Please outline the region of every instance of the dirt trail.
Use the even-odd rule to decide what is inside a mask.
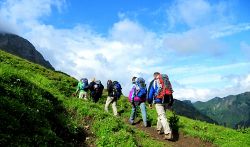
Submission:
[[[203,141],[198,138],[191,137],[189,136],[185,136],[185,135],[181,133],[173,132],[173,139],[171,140],[163,140],[164,134],[159,135],[157,132],[155,127],[144,127],[141,119],[135,123],[134,127],[144,132],[151,137],[151,138],[160,142],[163,142],[166,146],[181,147],[216,147],[212,143]],[[91,118],[89,117],[85,117],[83,122],[86,126],[84,128],[87,134],[86,135],[86,140],[84,145],[81,146],[84,146],[95,147],[95,135],[90,130]],[[129,123],[128,119],[123,118],[125,119],[122,120],[128,123]]]
[[[155,140],[162,142],[169,145],[169,144],[174,147],[212,147],[216,146],[211,143],[202,141],[198,138],[190,137],[191,136],[186,136],[181,133],[176,133],[178,132],[173,133],[173,139],[171,140],[165,140],[163,139],[164,135],[159,135],[156,130],[156,128],[152,127],[144,127],[140,120],[134,125],[137,129],[139,129],[143,131],[147,134],[152,138]]]

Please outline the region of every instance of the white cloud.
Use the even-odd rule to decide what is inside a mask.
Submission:
[[[223,44],[215,39],[211,38],[211,34],[207,28],[201,28],[197,27],[186,32],[180,33],[160,35],[147,29],[143,25],[138,22],[132,21],[120,13],[120,20],[112,25],[108,33],[104,36],[87,27],[83,24],[67,29],[59,29],[52,25],[43,23],[42,19],[52,13],[52,6],[60,10],[64,7],[65,1],[55,0],[57,1],[47,0],[36,1],[34,0],[24,0],[18,1],[10,0],[1,4],[0,11],[0,30],[15,32],[31,41],[39,51],[43,54],[45,58],[49,60],[56,69],[67,73],[77,78],[86,77],[90,79],[93,77],[103,80],[104,85],[108,79],[121,81],[126,95],[130,86],[130,81],[132,76],[143,76],[146,81],[150,81],[152,77],[153,72],[157,71],[162,72],[166,71],[170,74],[174,75],[184,75],[185,77],[176,79],[169,77],[173,81],[176,98],[186,98],[206,100],[215,96],[220,96],[227,93],[228,87],[223,90],[219,90],[208,88],[201,88],[188,85],[200,83],[208,83],[201,76],[197,79],[197,75],[206,72],[213,72],[228,69],[231,65],[219,67],[206,67],[198,66],[190,68],[188,67],[171,65],[175,62],[170,60],[176,57],[172,54],[174,50],[184,54],[195,53],[208,53],[216,54],[221,52]],[[202,22],[204,16],[209,15],[213,6],[204,1],[198,0],[194,6],[190,5],[189,1],[180,6],[181,21],[184,21],[192,27],[195,23]],[[243,87],[244,84],[249,86],[249,75],[244,80],[240,79],[230,87],[241,84],[241,91],[246,90],[247,86]],[[200,14],[194,15],[196,17],[191,19],[192,9],[199,11],[199,7],[204,8]],[[216,82],[222,75],[209,75],[213,80],[209,82]],[[187,15],[183,11],[185,5],[192,8],[187,8]],[[165,50],[166,48],[172,50]],[[241,65],[234,65],[237,67]],[[30,11],[25,11],[27,9]]]
[[[248,70],[250,66],[250,62],[242,62],[244,63],[239,63],[223,65],[215,66],[202,66],[198,65],[193,67],[175,68],[171,69],[169,72],[174,73],[174,77],[179,80],[172,83],[175,89],[174,97],[181,100],[188,99],[195,101],[206,101],[212,98],[217,97],[224,97],[229,95],[233,95],[245,92],[250,90],[250,84],[249,80],[250,74]],[[182,77],[178,78],[177,77]]]
[[[127,93],[131,77],[135,75],[146,75],[150,72],[150,78],[153,71],[146,70],[146,65],[154,65],[159,60],[152,60],[153,57],[157,55],[157,53],[155,54],[153,49],[157,48],[160,44],[154,44],[161,41],[157,37],[156,39],[155,34],[145,29],[138,24],[127,19],[118,22],[111,28],[108,37],[103,37],[96,33],[81,26],[78,26],[72,29],[57,29],[52,26],[40,24],[32,28],[26,35],[43,54],[46,57],[51,61],[53,66],[57,69],[68,73],[78,78],[82,77],[86,77],[90,78],[95,77],[106,82],[109,78],[120,81],[125,86],[124,90],[125,94]],[[135,37],[131,40],[130,36]]]
[[[245,31],[246,31],[250,30],[250,23],[239,23],[241,24],[231,25],[227,25],[220,28],[221,27],[217,28],[213,28],[216,30],[212,31],[211,32],[211,37],[214,38],[218,38],[232,35],[238,33]]]
[[[8,32],[21,34],[24,31],[28,31],[30,28],[39,23],[39,18],[50,15],[53,7],[57,8],[58,10],[62,10],[64,3],[65,5],[65,0],[13,0],[8,0],[2,2],[0,8],[0,30],[4,31],[3,30]],[[20,28],[22,28],[22,31],[20,31]]]
[[[225,44],[215,39],[211,38],[211,36],[208,28],[195,28],[197,29],[192,29],[185,32],[179,33],[166,34],[165,37],[165,46],[166,48],[174,51],[180,54],[188,55],[196,53],[207,53],[211,55],[216,55],[220,54],[224,52]]]
[[[194,88],[190,87],[187,85],[185,85],[185,88],[180,88],[175,91],[174,95],[177,99],[184,100],[189,99],[193,101],[191,102],[200,101],[207,101],[212,98],[217,97],[225,97],[229,95],[234,95],[239,94],[244,92],[249,91],[250,87],[250,73],[249,73],[245,75],[232,76],[228,77],[228,83],[232,83],[225,87],[215,88]]]
[[[170,22],[172,26],[179,22],[182,22],[188,25],[189,26],[196,26],[204,21],[206,21],[209,16],[210,18],[210,14],[212,10],[211,5],[207,2],[203,0],[176,0],[168,11],[168,17]]]
[[[223,42],[220,38],[236,34],[237,33],[248,31],[250,30],[250,23],[236,23],[235,25],[233,7],[236,2],[230,1],[219,1],[213,2],[205,0],[174,0],[170,6],[167,10],[167,14],[169,26],[169,30],[175,30],[176,27],[181,28],[182,32],[166,33],[165,36],[165,44],[166,48],[181,54],[187,55],[200,53],[218,56],[226,52],[227,46],[226,47],[227,42]]]
[[[226,21],[231,20],[231,13],[230,9],[233,2],[220,1],[216,3],[212,4],[212,3],[206,0],[175,0],[167,11],[168,20],[171,28],[175,27],[178,24],[184,24],[191,28],[195,27],[206,26],[213,23],[224,22],[228,22]]]

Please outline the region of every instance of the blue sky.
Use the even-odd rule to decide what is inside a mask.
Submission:
[[[166,1],[162,0],[150,1],[128,0],[124,1],[112,0],[103,1],[99,0],[38,0],[0,0],[0,31],[15,33],[29,40],[57,70],[65,72],[79,79],[82,77],[101,79],[105,84],[107,79],[117,80],[122,82],[124,94],[128,93],[130,85],[130,80],[132,76],[142,76],[149,82],[152,78],[152,73],[156,71],[169,74],[175,90],[174,97],[181,100],[186,99],[194,101],[205,101],[217,96],[222,97],[233,94],[238,94],[250,90],[250,17],[248,8],[250,1],[230,0],[231,1],[222,0],[174,0]]]

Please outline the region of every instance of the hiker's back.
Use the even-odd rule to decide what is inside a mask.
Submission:
[[[132,101],[139,102],[145,102],[147,95],[147,88],[145,82],[145,80],[143,78],[139,77],[140,78],[136,78],[136,80],[133,85],[130,91],[129,96],[129,101],[132,102]]]
[[[150,88],[149,98],[148,99],[150,104],[151,102],[158,103],[165,103],[172,104],[173,102],[173,97],[172,95],[173,91],[170,80],[169,79],[167,74],[159,74],[153,82]]]
[[[112,84],[112,95],[115,99],[119,99],[122,93],[122,88],[119,82],[118,81],[114,81]]]
[[[94,85],[94,91],[98,93],[102,93],[102,90],[103,92],[104,87],[101,82],[100,80],[97,80]]]
[[[159,98],[163,98],[167,95],[171,95],[173,92],[173,90],[169,79],[167,74],[160,74],[159,77],[158,81],[160,86],[159,85],[158,91],[158,95],[155,97]]]
[[[88,79],[86,78],[82,78],[80,84],[80,89],[86,91],[88,90]]]
[[[111,80],[108,80],[107,82],[107,86],[108,96],[112,96],[113,85]]]

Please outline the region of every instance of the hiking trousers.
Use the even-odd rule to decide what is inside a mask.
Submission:
[[[136,118],[137,109],[139,105],[140,106],[142,118],[143,120],[144,126],[147,127],[147,117],[146,106],[144,102],[139,103],[141,102],[134,102],[134,104],[132,104],[132,109],[130,119],[130,123],[132,124],[134,123],[134,119]]]
[[[164,134],[168,134],[172,132],[171,131],[169,124],[167,120],[166,114],[167,104],[155,104],[155,107],[158,115],[157,122],[157,129],[158,131],[162,131],[163,129],[164,133]]]
[[[84,98],[84,100],[87,100],[87,92],[83,91],[80,91],[79,94],[79,98]]]
[[[113,97],[108,96],[106,102],[105,107],[105,111],[108,112],[108,108],[111,103],[112,103],[112,107],[114,115],[117,116],[118,115],[117,110],[117,106],[116,108],[117,101],[113,99],[115,98]]]

